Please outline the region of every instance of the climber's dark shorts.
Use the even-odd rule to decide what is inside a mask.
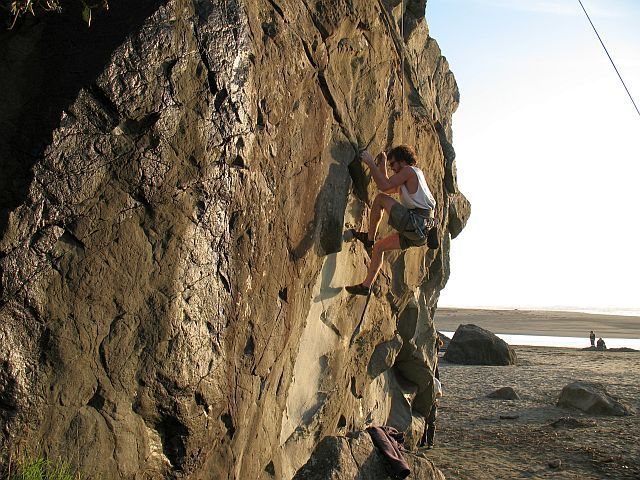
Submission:
[[[403,205],[399,203],[395,203],[391,209],[388,221],[388,224],[399,233],[400,247],[403,250],[415,246],[421,246],[426,244],[427,240],[426,236],[421,235],[415,231],[414,223],[424,227],[423,231],[426,235],[428,231],[430,220],[412,210],[408,209]]]

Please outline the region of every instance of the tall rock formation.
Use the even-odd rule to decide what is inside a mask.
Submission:
[[[395,425],[414,439],[423,421],[418,406],[411,411],[410,398],[431,399],[430,369],[435,359],[433,313],[448,275],[450,238],[461,232],[470,206],[457,187],[450,121],[459,101],[455,81],[424,21],[425,1],[405,0],[405,15],[398,0],[180,0],[127,2],[110,0],[110,11],[87,28],[76,13],[29,20],[0,36],[0,91],[1,163],[0,443],[1,461],[34,446],[106,478],[292,478],[324,437],[363,429],[368,423]],[[345,227],[365,228],[375,188],[356,151],[365,146],[375,152],[402,142],[415,145],[436,203],[442,246],[434,252],[421,247],[388,255],[375,296],[351,298],[340,288],[363,278],[368,257],[358,244],[342,242]]]

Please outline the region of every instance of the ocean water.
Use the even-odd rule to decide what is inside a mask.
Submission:
[[[511,345],[542,346],[578,348],[590,347],[589,339],[585,337],[567,337],[553,336],[504,334],[498,333],[496,335]],[[616,338],[603,338],[606,344],[607,348],[620,348],[625,347],[640,350],[640,339]],[[447,331],[440,332],[451,339],[455,332]]]
[[[616,315],[625,316],[640,317],[640,309],[636,308],[590,308],[568,307],[558,307],[553,309],[560,311],[576,312],[609,315]]]
[[[556,305],[552,306],[527,305],[509,306],[466,305],[459,304],[449,305],[446,303],[439,303],[438,306],[442,308],[454,308],[485,310],[516,310],[539,311],[568,312],[595,314],[640,317],[640,307],[583,307]]]

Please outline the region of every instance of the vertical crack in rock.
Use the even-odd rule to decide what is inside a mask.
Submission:
[[[315,69],[319,68],[318,67],[309,48],[308,44],[305,40],[301,38],[301,43],[303,47],[304,52],[309,62],[313,67]]]
[[[310,19],[311,19],[315,28],[321,35],[322,40],[325,41],[330,35],[330,33],[325,27],[318,19],[314,13],[306,0],[303,0],[303,4],[306,9]],[[316,2],[316,6],[320,4],[320,2]]]
[[[358,143],[344,123],[337,104],[332,94],[323,72],[318,72],[317,78],[322,93],[332,111],[335,122],[338,124],[346,138],[349,140],[356,155],[357,153],[357,147]]]
[[[281,7],[273,0],[268,0],[274,9],[284,21],[286,18]]]

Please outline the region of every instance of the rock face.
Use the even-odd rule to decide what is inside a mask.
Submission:
[[[515,351],[504,341],[492,333],[475,325],[470,324],[468,325],[460,325],[456,331],[451,341],[443,358],[447,361],[460,364],[481,365],[514,365],[517,359]]]
[[[616,398],[607,393],[606,389],[603,385],[595,383],[579,382],[574,382],[567,385],[562,389],[557,405],[561,407],[570,408],[576,408],[586,413],[598,415],[621,416],[633,414],[632,410],[621,402]]]
[[[295,475],[294,480],[332,480],[353,479],[384,480],[392,478],[385,467],[384,460],[373,444],[369,435],[363,432],[357,432],[354,436],[346,437],[327,436],[323,439],[307,463]],[[430,461],[409,453],[404,453],[404,459],[409,465],[411,472],[408,478],[424,480],[444,480],[444,475],[434,467]]]
[[[455,80],[426,26],[423,1],[407,1],[403,30],[400,1],[333,0],[109,1],[110,9],[87,30],[77,13],[28,19],[0,37],[0,111],[0,233],[0,461],[35,444],[48,456],[65,458],[84,471],[107,478],[292,478],[323,437],[386,422],[407,432],[420,430],[423,406],[432,401],[431,371],[436,357],[433,311],[448,276],[450,240],[466,223],[470,205],[457,188],[450,119],[459,102]],[[437,205],[440,249],[417,248],[387,255],[376,295],[369,298],[347,296],[341,287],[363,279],[367,256],[359,245],[341,242],[345,227],[366,228],[370,202],[377,191],[366,169],[356,159],[360,147],[380,150],[402,142],[415,145]]]

